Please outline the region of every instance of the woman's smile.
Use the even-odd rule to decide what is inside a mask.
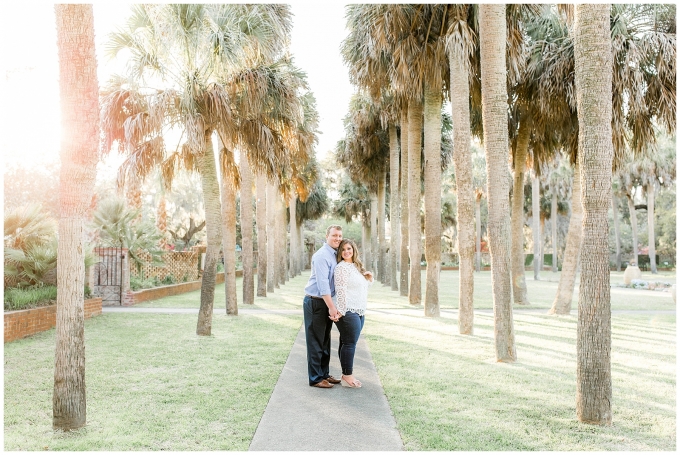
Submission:
[[[350,244],[346,244],[343,248],[342,253],[342,257],[344,261],[348,262],[352,262],[353,253],[353,249],[351,245]]]

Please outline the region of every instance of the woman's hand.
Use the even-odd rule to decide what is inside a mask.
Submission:
[[[373,276],[372,272],[368,271],[365,271],[363,274],[365,278],[369,281],[373,281]]]

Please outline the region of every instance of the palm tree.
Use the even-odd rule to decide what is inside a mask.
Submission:
[[[548,186],[547,193],[551,199],[550,213],[551,227],[551,234],[552,238],[551,242],[553,259],[552,260],[552,273],[558,272],[558,225],[557,220],[559,214],[565,215],[568,214],[568,206],[565,202],[570,195],[571,191],[570,183],[573,176],[571,170],[563,156],[561,156],[555,167],[552,168],[548,176]]]
[[[305,221],[318,219],[328,212],[330,204],[325,188],[320,179],[315,179],[313,183],[309,185],[310,189],[306,199],[296,204],[296,217],[300,232],[300,244],[305,245],[302,226]],[[307,263],[307,258],[302,256],[301,260],[304,267]],[[305,255],[304,247],[300,252],[301,256]],[[316,167],[316,163],[312,162],[309,166]],[[309,170],[315,174],[318,171]]]
[[[579,125],[579,158],[581,170],[581,184],[584,213],[583,226],[583,253],[581,257],[581,275],[577,332],[577,414],[579,421],[596,424],[612,424],[611,345],[611,319],[608,232],[608,211],[611,194],[611,171],[614,152],[612,142],[612,72],[602,70],[612,66],[609,5],[576,5],[574,19],[574,38],[575,84]]]
[[[612,99],[613,103],[612,130],[614,149],[614,168],[620,167],[629,146],[636,154],[642,153],[655,143],[653,121],[657,123],[669,132],[675,131],[675,66],[668,63],[676,61],[675,36],[675,4],[660,5],[614,5],[611,9],[610,25],[613,58]],[[576,103],[574,87],[574,55],[573,38],[569,34],[568,21],[564,12],[545,22],[553,29],[546,40],[536,42],[532,52],[541,56],[535,75],[541,88],[537,94],[541,108],[541,119],[561,132],[561,140],[573,163],[578,162],[576,140],[579,127],[576,120]],[[558,313],[570,307],[576,270],[575,264],[571,264],[580,254],[580,223],[570,222],[565,259],[554,307]],[[576,188],[572,194],[572,218],[578,211],[575,206],[581,198]]]
[[[616,257],[615,261],[618,273],[621,271],[622,256],[621,253],[621,238],[620,234],[619,211],[619,201],[621,190],[620,182],[616,175],[614,175],[612,185],[612,211],[615,234],[615,251]]]
[[[636,206],[633,200],[633,195],[636,189],[643,189],[647,200],[646,206],[648,217],[648,229],[649,235],[648,239],[650,266],[652,273],[657,273],[655,254],[655,235],[654,228],[655,224],[654,213],[655,195],[660,186],[667,186],[673,183],[675,179],[675,157],[673,149],[662,149],[654,148],[641,157],[635,157],[629,154],[619,168],[617,172],[618,180],[623,183],[623,188],[628,200],[633,233],[634,259],[637,265],[637,233]]]
[[[84,279],[85,275],[83,233],[88,207],[93,194],[98,156],[99,116],[97,66],[94,37],[94,23],[92,5],[57,4],[55,8],[60,77],[61,118],[63,130],[61,148],[60,190],[57,296],[54,384],[53,393],[53,428],[66,431],[83,427],[86,423],[85,348],[84,329]]]
[[[540,221],[540,182],[538,174],[534,172],[531,179],[532,195],[532,218],[533,254],[533,260],[534,280],[540,280],[540,274],[543,264],[541,260],[541,249],[542,241]]]
[[[254,278],[253,271],[254,267],[253,250],[253,205],[252,201],[253,193],[253,174],[248,163],[246,149],[240,148],[239,167],[241,179],[240,196],[240,217],[242,241],[241,249],[242,253],[243,287],[243,303],[249,305],[254,304]]]
[[[267,221],[266,204],[267,193],[266,189],[267,185],[265,173],[258,173],[256,176],[256,217],[257,231],[258,259],[257,270],[258,274],[257,285],[257,296],[266,297],[268,288],[267,283],[268,274],[267,259],[267,238],[266,225]]]
[[[218,135],[217,141],[220,164],[221,189],[220,193],[221,217],[223,224],[221,231],[222,237],[222,246],[224,265],[225,307],[227,315],[238,316],[238,309],[235,278],[236,222],[236,205],[237,183],[240,178],[237,168],[232,161],[234,156],[233,151],[227,149]]]
[[[409,159],[408,136],[408,119],[407,112],[405,109],[401,116],[400,126],[401,136],[400,176],[400,258],[399,260],[400,270],[399,288],[401,296],[409,296],[409,270],[410,270],[408,245],[409,237],[408,178],[408,165]]]
[[[409,299],[411,304],[421,304],[420,270],[421,250],[421,234],[419,226],[419,216],[421,195],[419,182],[421,178],[420,154],[424,111],[436,114],[427,116],[435,125],[437,113],[441,111],[441,97],[433,94],[442,91],[448,78],[444,40],[446,17],[440,5],[357,5],[348,8],[347,12],[350,34],[352,42],[365,47],[366,51],[358,54],[370,56],[362,76],[376,81],[361,84],[367,87],[389,87],[402,101],[401,106],[408,106],[408,125],[402,122],[402,143],[404,130],[407,130],[408,145],[409,239],[410,274]],[[428,149],[425,153],[426,159],[434,162],[436,139],[431,135],[440,136],[436,127],[428,125],[426,129]],[[437,287],[428,290],[432,298],[426,301],[426,315],[438,315]],[[430,251],[432,255],[430,276],[429,283],[438,283],[438,262],[435,251]],[[440,226],[440,207],[437,207],[437,216],[426,214],[426,224]],[[435,190],[424,189],[429,198],[440,194],[440,186]],[[429,103],[440,104],[430,108]],[[430,203],[428,211],[436,204]],[[437,242],[437,252],[441,246]]]
[[[269,126],[270,131],[280,136],[283,148],[289,158],[276,168],[264,166],[265,172],[276,174],[280,180],[284,175],[283,169],[292,169],[294,175],[310,158],[316,138],[317,112],[312,94],[300,92],[307,89],[306,76],[303,72],[294,66],[291,58],[286,56],[271,63],[261,62],[257,65],[237,73],[230,81],[235,91],[234,110],[244,117],[243,121],[245,128],[252,120],[257,120]],[[250,229],[242,230],[243,239],[250,252],[243,251],[244,261],[249,261],[249,265],[244,267],[244,284],[247,290],[248,282],[252,283],[252,257],[245,257],[252,255],[252,206],[241,206],[242,211],[250,209]],[[231,191],[230,187],[239,185],[232,152],[225,149],[226,156],[223,161],[226,167],[222,170],[228,178],[223,179],[223,195]],[[235,289],[235,259],[231,253],[225,266],[225,289]],[[244,153],[240,169],[250,172],[251,168],[263,168],[256,158],[249,162],[249,158],[255,154],[251,153]],[[230,250],[235,244],[235,222],[224,224],[229,231]],[[227,308],[235,307],[235,292],[227,291],[234,303],[227,302]],[[284,216],[282,208],[279,212],[279,218]],[[228,203],[233,205],[234,195]],[[283,234],[283,227],[276,230]],[[285,257],[281,253],[280,261]],[[275,251],[281,251],[280,247]]]
[[[460,334],[473,334],[474,259],[475,245],[475,197],[473,188],[472,161],[470,146],[470,77],[471,67],[470,58],[474,51],[476,35],[467,22],[469,16],[468,7],[463,5],[451,7],[450,14],[454,16],[450,19],[447,47],[450,70],[450,90],[453,130],[453,161],[456,179],[457,208],[456,217],[458,232],[457,239],[459,262],[459,310],[458,325]]]
[[[480,56],[484,137],[484,143],[487,162],[487,175],[495,177],[492,184],[490,179],[486,187],[489,198],[489,240],[491,256],[493,297],[494,305],[494,329],[497,361],[512,362],[516,360],[512,314],[510,271],[510,218],[508,198],[509,193],[507,160],[508,154],[507,91],[506,64],[505,60],[506,30],[505,5],[479,5]]]
[[[512,215],[511,219],[512,227],[512,275],[513,297],[514,303],[520,305],[530,305],[527,295],[525,276],[524,229],[524,194],[523,190],[527,167],[527,153],[529,146],[531,127],[530,118],[524,109],[521,122],[518,131],[515,145],[513,149],[513,170],[514,176],[512,198]]]
[[[398,138],[397,128],[392,122],[388,127],[390,150],[390,236],[388,279],[392,291],[399,291],[399,284],[397,276],[397,272],[399,263],[398,249],[400,245],[400,199],[401,197],[399,189],[400,181],[399,174],[400,176],[400,146]]]
[[[274,292],[276,287],[280,287],[276,273],[277,269],[276,252],[277,245],[276,238],[276,211],[277,186],[272,182],[267,180],[266,187],[266,230],[267,242],[266,257],[268,265],[267,270],[267,292],[270,293]]]
[[[281,54],[291,27],[289,7],[276,5],[136,5],[126,29],[112,35],[109,48],[113,55],[124,48],[130,50],[131,77],[141,81],[148,73],[170,86],[164,90],[144,90],[134,83],[119,79],[106,96],[104,114],[105,144],[108,150],[116,140],[130,156],[121,169],[121,175],[145,175],[155,166],[163,162],[164,179],[168,182],[180,164],[185,168],[198,170],[201,175],[206,217],[207,243],[205,270],[202,277],[201,304],[197,326],[197,335],[210,335],[216,267],[221,241],[221,214],[219,188],[212,144],[212,133],[217,131],[229,150],[233,145],[250,146],[254,161],[272,164],[286,160],[285,150],[271,134],[268,126],[258,119],[235,119],[230,105],[236,96],[225,81],[240,68],[253,65],[262,60],[272,60]],[[170,127],[182,129],[185,142],[168,158],[162,134]]]

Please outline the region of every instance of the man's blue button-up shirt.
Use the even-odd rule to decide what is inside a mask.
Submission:
[[[312,256],[311,267],[311,275],[305,289],[305,294],[317,297],[321,297],[327,295],[335,296],[334,271],[337,264],[336,251],[326,243]]]

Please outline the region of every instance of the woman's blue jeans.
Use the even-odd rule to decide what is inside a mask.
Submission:
[[[357,342],[364,324],[364,317],[352,312],[347,311],[345,315],[338,320],[336,324],[340,333],[340,338],[338,352],[343,375],[353,375],[353,364],[356,347]]]

